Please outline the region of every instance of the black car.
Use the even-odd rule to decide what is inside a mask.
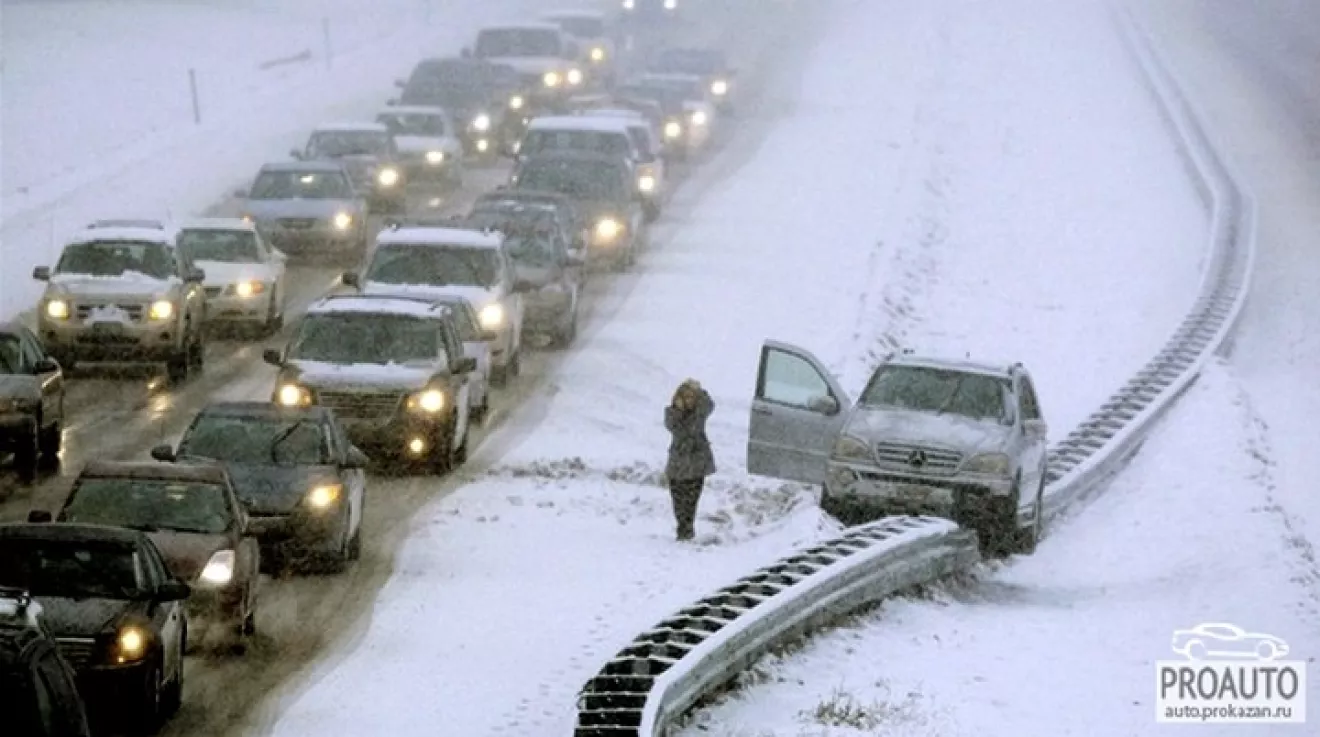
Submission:
[[[590,226],[587,254],[589,261],[609,263],[619,270],[634,263],[638,252],[645,246],[646,232],[643,196],[636,186],[631,165],[625,158],[591,153],[562,151],[528,157],[520,166],[518,182],[507,191],[516,192],[524,188],[536,191],[549,190],[569,196]]]
[[[0,692],[7,707],[2,716],[7,729],[16,729],[15,734],[25,737],[91,737],[91,732],[83,702],[77,688],[76,674],[59,653],[57,643],[43,622],[41,605],[33,601],[27,590],[0,588]]]
[[[16,469],[24,481],[34,481],[41,460],[53,465],[58,460],[61,444],[65,397],[65,381],[60,365],[46,353],[39,339],[25,326],[15,321],[0,323],[0,451],[11,451]]]
[[[122,528],[66,523],[0,525],[0,586],[27,590],[42,608],[44,622],[55,638],[61,654],[77,674],[79,691],[91,711],[129,720],[137,729],[152,730],[179,708],[182,699],[187,622],[183,604],[190,594],[189,585],[171,576],[158,549],[144,533]]]
[[[362,518],[366,480],[367,457],[350,443],[334,412],[322,406],[290,407],[264,402],[220,402],[209,405],[196,415],[181,439],[177,450],[162,445],[152,450],[153,458],[165,461],[209,460],[225,466],[249,515],[248,532],[255,535],[261,547],[261,558],[275,569],[282,563],[314,559],[338,569],[360,556]]]
[[[725,111],[731,110],[734,79],[737,73],[722,50],[708,47],[669,47],[658,52],[648,64],[648,72],[663,74],[684,74],[699,75],[705,79],[711,96],[720,110]]]
[[[395,103],[404,106],[435,106],[445,108],[453,117],[467,154],[480,157],[509,153],[512,147],[521,137],[526,127],[530,97],[523,87],[516,71],[510,67],[477,59],[442,58],[424,60],[417,65],[407,80],[395,81],[402,93]]]

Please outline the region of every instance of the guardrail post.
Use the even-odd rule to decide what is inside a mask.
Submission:
[[[195,69],[189,67],[188,72],[191,103],[194,121],[196,125],[201,125],[201,116],[197,78]]]

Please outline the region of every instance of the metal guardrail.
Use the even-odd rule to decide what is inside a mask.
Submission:
[[[676,613],[635,638],[586,683],[579,696],[575,737],[655,737],[666,734],[678,718],[777,644],[790,641],[854,609],[971,566],[979,559],[975,534],[946,520],[926,517],[891,517],[850,529],[837,538],[796,553],[751,574]],[[1115,18],[1185,156],[1211,218],[1210,251],[1197,301],[1161,351],[1091,415],[1049,451],[1045,519],[1052,519],[1101,487],[1135,452],[1151,427],[1196,378],[1207,361],[1227,343],[1246,300],[1254,264],[1255,202],[1239,185],[1227,161],[1218,152],[1195,110],[1144,30],[1126,8],[1115,8]]]

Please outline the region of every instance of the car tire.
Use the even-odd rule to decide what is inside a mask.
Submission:
[[[990,499],[985,517],[977,529],[983,551],[992,558],[1005,558],[1017,552],[1021,543],[1021,535],[1017,522],[1017,513],[1020,496],[1020,488],[1016,482],[1009,497],[994,497]]]
[[[205,344],[202,330],[198,329],[193,335],[190,349],[188,353],[188,358],[191,369],[198,373],[204,369],[205,361]]]
[[[161,711],[162,719],[173,715],[178,712],[182,704],[184,687],[185,671],[183,659],[186,646],[186,641],[181,632],[178,647],[178,671],[173,679],[163,689],[161,704]]]
[[[659,218],[661,211],[660,205],[653,200],[647,200],[643,207],[644,219],[646,223],[653,223]]]
[[[266,337],[273,336],[277,334],[283,328],[284,320],[283,311],[279,308],[277,296],[273,291],[270,299],[266,318],[261,327],[261,334]]]
[[[256,617],[256,611],[255,606],[249,610],[239,626],[239,633],[243,636],[249,638],[255,636],[257,632]]]
[[[149,735],[154,733],[163,721],[165,714],[166,685],[160,658],[156,658],[151,664],[143,680],[142,689],[130,718],[132,732],[141,735]]]
[[[38,438],[38,451],[40,455],[39,462],[41,466],[51,470],[59,466],[59,454],[62,449],[62,427],[60,422],[54,422],[40,431]]]
[[[1025,527],[1019,528],[1014,552],[1023,555],[1030,555],[1034,554],[1043,533],[1043,515],[1044,511],[1043,500],[1044,479],[1042,475],[1042,479],[1038,487],[1033,505],[1033,518],[1030,524]]]
[[[32,427],[21,440],[13,452],[13,462],[21,483],[29,484],[36,481],[41,456],[40,443],[40,432],[35,422]]]
[[[576,302],[572,308],[567,324],[559,328],[551,337],[551,347],[560,350],[570,347],[576,339],[578,328],[578,312]]]
[[[481,403],[470,410],[470,421],[479,424],[483,424],[489,415],[490,403],[489,388],[487,388]]]
[[[362,551],[361,533],[362,535],[361,522],[350,540],[348,548],[348,556],[349,560],[354,561],[360,560]]]
[[[430,470],[433,475],[443,476],[453,469],[454,452],[451,446],[453,437],[456,427],[451,427],[438,433],[430,457]]]
[[[451,465],[451,469],[459,467],[467,462],[469,445],[471,420],[469,415],[469,420],[464,427],[461,441],[458,447],[454,451]]]
[[[180,384],[186,381],[190,372],[191,362],[190,349],[186,343],[185,346],[174,353],[166,362],[166,371],[168,380],[174,384]]]

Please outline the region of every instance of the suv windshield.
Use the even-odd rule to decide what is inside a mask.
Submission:
[[[679,76],[677,77],[667,77],[650,80],[644,84],[648,87],[659,87],[670,91],[671,97],[676,98],[681,102],[701,100],[705,98],[706,94],[705,84],[699,77]]]
[[[389,138],[388,134],[374,131],[319,131],[312,134],[307,145],[307,154],[313,158],[332,158],[344,156],[381,156],[388,152]]]
[[[667,73],[708,75],[718,73],[726,67],[724,55],[719,51],[690,49],[672,49],[661,53],[652,66],[653,71]]]
[[[674,113],[681,109],[683,104],[688,98],[682,91],[671,86],[649,83],[647,84],[633,84],[624,86],[617,89],[617,94],[623,97],[654,101],[667,113]]]
[[[167,530],[187,533],[218,534],[225,532],[234,520],[222,486],[211,483],[153,479],[90,478],[79,481],[71,493],[61,513],[61,519],[70,522],[116,526],[147,531]]]
[[[203,414],[193,423],[180,442],[178,451],[180,456],[198,457],[236,463],[296,465],[319,465],[327,463],[329,458],[328,438],[321,423],[306,419],[290,420],[272,416],[240,416]]]
[[[351,199],[351,188],[344,174],[337,171],[326,172],[268,171],[258,175],[249,197],[254,200],[311,199]]]
[[[621,166],[610,163],[594,161],[537,160],[532,158],[519,173],[518,186],[529,189],[554,191],[578,199],[619,202],[627,199],[631,195]]]
[[[292,343],[288,354],[291,359],[340,364],[377,364],[445,361],[436,321],[405,315],[358,312],[312,314],[305,317]]]
[[[559,57],[561,53],[559,33],[550,29],[511,29],[487,29],[479,33],[474,52],[478,58],[521,57]]]
[[[604,22],[598,18],[573,16],[575,17],[560,17],[552,20],[568,34],[581,39],[593,39],[605,37],[606,33]]]
[[[65,274],[117,277],[139,274],[156,279],[166,279],[176,274],[176,265],[171,247],[161,243],[140,241],[93,241],[66,246],[55,268],[56,273]]]
[[[493,249],[471,248],[456,246],[439,246],[396,244],[386,244],[378,247],[364,276],[366,281],[400,285],[457,286],[490,287],[499,279],[499,253]]]
[[[626,134],[601,131],[564,130],[531,130],[526,135],[519,149],[519,154],[532,155],[549,151],[579,151],[617,156],[629,156],[633,153],[629,145],[630,141]]]
[[[547,208],[527,209],[518,207],[509,209],[497,208],[476,209],[469,215],[469,222],[480,228],[498,230],[504,234],[506,247],[511,258],[516,262],[530,266],[552,266],[557,263],[552,234],[556,228],[555,212]]]
[[[383,113],[377,116],[377,121],[387,126],[393,136],[403,136],[441,137],[447,134],[445,120],[442,116],[433,114],[401,113]]]
[[[91,541],[68,541],[0,538],[0,586],[25,589],[35,597],[90,598],[122,599],[137,594],[142,585],[134,549],[126,544]]]
[[[233,263],[256,263],[261,261],[256,240],[256,235],[249,231],[217,229],[187,229],[181,232],[179,239],[179,250],[191,261],[207,261]]]
[[[1004,419],[1007,415],[1008,397],[1012,387],[1007,379],[981,374],[917,366],[888,365],[881,368],[871,379],[858,402],[862,405],[888,407],[939,414],[951,413],[975,419]]]

